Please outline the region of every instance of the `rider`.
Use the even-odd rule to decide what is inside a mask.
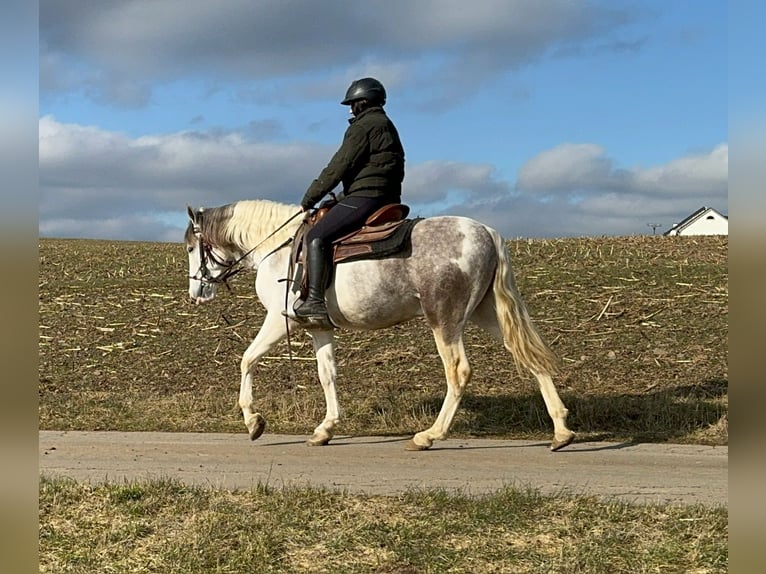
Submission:
[[[362,226],[367,217],[385,204],[400,203],[401,187],[404,176],[404,150],[396,128],[383,109],[386,102],[386,92],[383,85],[376,79],[368,77],[352,81],[341,104],[350,106],[351,117],[341,145],[328,164],[310,185],[301,202],[301,208],[305,213],[339,184],[343,183],[343,194],[337,204],[309,230],[306,237],[307,249],[308,297],[304,303],[295,309],[295,317],[300,321],[329,324],[324,297],[331,260],[330,246],[332,241]]]

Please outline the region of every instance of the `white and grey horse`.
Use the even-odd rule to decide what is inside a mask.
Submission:
[[[416,434],[406,445],[411,450],[427,450],[435,440],[445,439],[472,373],[463,344],[463,330],[470,320],[502,342],[518,366],[528,369],[536,377],[555,430],[551,450],[559,450],[572,442],[575,434],[566,427],[567,411],[551,381],[558,361],[537,331],[518,292],[506,243],[496,231],[470,218],[446,216],[422,219],[413,228],[410,247],[405,253],[384,259],[351,261],[339,264],[326,294],[329,317],[338,328],[357,330],[379,330],[422,315],[431,329],[446,373],[447,393],[437,418],[431,427]],[[265,420],[254,406],[253,387],[258,361],[291,330],[301,326],[281,313],[292,309],[297,296],[287,280],[291,249],[287,246],[301,221],[296,218],[300,207],[263,200],[248,200],[218,207],[188,211],[191,220],[184,236],[189,258],[189,296],[195,304],[213,300],[217,286],[240,265],[257,270],[255,285],[257,295],[267,312],[259,332],[242,356],[239,404],[251,439],[256,440],[264,432]],[[326,415],[308,440],[309,445],[325,445],[331,440],[341,417],[336,392],[336,367],[332,329],[311,329],[319,376],[326,400]]]

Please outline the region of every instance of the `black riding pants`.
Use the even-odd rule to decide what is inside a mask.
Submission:
[[[310,245],[313,239],[320,238],[327,245],[332,241],[362,227],[367,217],[384,205],[392,203],[392,199],[385,197],[370,198],[351,195],[345,197],[325,214],[316,225],[307,232],[307,241]]]

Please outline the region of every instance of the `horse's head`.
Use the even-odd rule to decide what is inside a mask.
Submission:
[[[214,248],[204,240],[202,233],[202,224],[203,210],[193,211],[190,206],[186,208],[190,219],[185,234],[185,243],[189,260],[189,296],[192,303],[199,304],[211,301],[215,296],[219,279],[226,271],[226,264],[214,252]]]

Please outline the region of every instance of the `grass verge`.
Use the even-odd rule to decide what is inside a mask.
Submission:
[[[409,492],[396,497],[366,497],[315,489],[273,489],[263,485],[245,493],[186,486],[173,481],[161,480],[92,486],[67,480],[42,478],[40,485],[40,572],[70,574],[155,572],[193,574],[256,572],[266,574],[334,572],[340,574],[511,573],[575,572],[604,574],[674,572],[704,574],[728,571],[728,514],[723,508],[630,505],[622,502],[602,502],[590,497],[559,495],[545,496],[530,490],[507,488],[495,494],[477,497],[440,491]]]

